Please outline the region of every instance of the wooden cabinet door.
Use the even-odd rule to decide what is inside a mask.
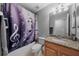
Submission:
[[[74,49],[63,46],[52,43],[46,41],[45,44],[45,51],[44,52],[46,53],[43,53],[47,56],[79,56],[79,51]]]
[[[70,56],[70,54],[66,52],[61,52],[61,55],[59,56]]]
[[[48,56],[57,56],[57,51],[51,49],[46,47],[45,50],[45,55]]]
[[[62,47],[59,48],[61,49],[60,52],[61,56],[64,56],[62,55],[67,56],[79,56],[79,51],[74,50],[70,48]]]

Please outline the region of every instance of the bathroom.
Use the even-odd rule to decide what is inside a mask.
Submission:
[[[79,4],[77,3],[0,3],[0,34],[1,32],[0,37],[0,56],[79,56],[79,30],[78,32],[79,28],[78,24],[79,20],[78,22],[79,10]]]

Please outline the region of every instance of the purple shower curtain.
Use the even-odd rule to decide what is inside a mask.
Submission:
[[[23,7],[22,7],[17,4],[13,4],[7,3],[8,4],[3,4],[2,8],[3,6],[2,10],[4,14],[4,17],[8,18],[8,22],[9,26],[7,35],[8,35],[7,41],[8,45],[7,44],[8,50],[8,52],[10,52],[15,50],[28,44],[33,42],[34,40],[35,42],[35,38],[36,24],[36,20],[34,19],[31,18],[33,17],[29,17],[29,19],[27,19],[27,15],[26,17],[24,13],[28,13],[24,11],[23,12]]]

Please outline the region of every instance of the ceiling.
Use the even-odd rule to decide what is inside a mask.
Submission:
[[[42,9],[48,5],[52,3],[20,3],[20,5],[29,10],[35,13]]]

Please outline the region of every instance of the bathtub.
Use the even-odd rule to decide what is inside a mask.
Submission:
[[[31,43],[21,48],[17,49],[14,51],[8,54],[7,56],[32,56],[33,55],[32,52],[32,46],[36,43],[34,42]]]

